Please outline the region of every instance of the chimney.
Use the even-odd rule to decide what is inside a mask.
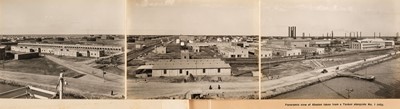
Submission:
[[[374,38],[376,38],[376,32],[374,32]]]

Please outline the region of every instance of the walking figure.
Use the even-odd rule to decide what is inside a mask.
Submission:
[[[209,89],[210,90],[212,90],[212,86],[210,84]]]
[[[218,89],[221,89],[220,85],[218,85]]]

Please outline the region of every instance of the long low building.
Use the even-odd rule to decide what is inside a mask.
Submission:
[[[324,48],[312,47],[295,47],[301,50],[302,54],[325,54],[325,49]]]
[[[385,40],[377,38],[378,39],[368,39],[358,40],[354,42],[351,42],[350,44],[350,48],[353,49],[362,49],[360,50],[368,49],[372,49],[389,48],[393,48],[395,44],[394,41],[390,40]]]
[[[274,54],[281,57],[292,56],[302,55],[301,54],[301,49],[287,48],[289,49],[274,49],[273,54]]]
[[[153,77],[168,76],[186,76],[191,74],[194,75],[231,75],[231,66],[220,59],[164,59],[162,60],[147,62],[146,65],[140,67],[152,70],[151,76]]]
[[[248,49],[237,46],[218,46],[218,48],[219,52],[224,56],[222,57],[229,58],[248,58],[249,56],[249,51]]]
[[[13,51],[29,53],[32,52],[45,53],[64,56],[81,57],[79,56],[86,57],[100,57],[105,56],[106,52],[110,53],[117,52],[121,52],[123,51],[122,47],[101,46],[83,45],[75,45],[55,44],[42,44],[24,43],[19,43],[18,45],[12,46],[11,45],[11,50]]]

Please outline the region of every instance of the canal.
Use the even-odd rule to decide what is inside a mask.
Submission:
[[[355,73],[375,76],[376,80],[371,82],[367,81],[358,79],[348,78],[344,77],[336,78],[323,82],[319,83],[291,92],[280,95],[272,98],[273,99],[343,99],[347,98],[356,99],[371,99],[378,98],[376,99],[389,98],[400,98],[400,58],[392,60],[382,63],[360,70]]]

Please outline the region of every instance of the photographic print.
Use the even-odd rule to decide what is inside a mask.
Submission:
[[[124,0],[37,0],[33,1],[19,0],[0,0],[0,46],[0,57],[1,61],[0,76],[0,98],[35,99],[124,99],[125,93],[124,87],[125,77],[124,44],[125,40],[124,33]]]
[[[182,0],[128,0],[127,9],[128,34],[127,39],[127,70],[127,91],[128,99],[258,99],[258,58],[257,54],[259,38],[258,35],[258,1],[252,0],[248,1],[236,0],[194,0],[190,1]]]
[[[261,0],[261,52],[266,54],[262,57],[262,68],[261,93],[262,99],[366,99],[399,98],[399,61],[399,24],[399,12],[395,5],[400,3],[394,0],[379,1],[377,0],[365,0],[361,1],[357,0]]]

